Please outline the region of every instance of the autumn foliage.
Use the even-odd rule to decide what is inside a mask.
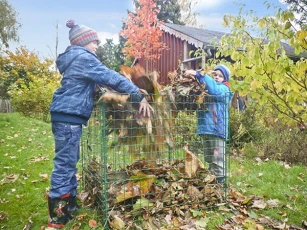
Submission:
[[[25,48],[21,47],[14,52],[6,51],[4,55],[0,57],[0,97],[5,98],[9,98],[13,107],[16,112],[19,112],[26,116],[30,117],[39,114],[43,116],[43,120],[47,120],[49,113],[49,107],[54,90],[59,86],[59,74],[51,68],[53,63],[51,59],[40,60],[37,54],[30,52]]]
[[[125,28],[118,35],[123,36],[128,39],[127,40],[123,49],[123,53],[128,57],[140,58],[144,57],[148,60],[155,59],[159,59],[162,50],[167,48],[166,44],[160,41],[160,38],[162,34],[162,30],[159,29],[161,22],[158,20],[157,15],[159,11],[154,0],[139,0],[140,7],[135,9],[135,13],[129,13],[127,19],[125,23]]]
[[[307,45],[307,31],[303,29],[296,29],[293,23],[294,17],[294,13],[288,10],[283,11],[279,10],[274,17],[267,17],[258,18],[252,14],[245,18],[241,16],[225,16],[224,21],[225,25],[232,28],[232,36],[225,36],[222,40],[218,55],[223,56],[229,56],[234,62],[229,65],[235,76],[239,77],[239,81],[232,83],[233,90],[237,90],[243,95],[251,95],[259,108],[265,107],[269,116],[263,116],[265,122],[270,116],[273,124],[278,121],[295,127],[299,122],[301,124],[307,121],[306,105],[307,89],[307,77],[306,79],[307,57],[306,53]],[[250,31],[251,27],[256,31]]]

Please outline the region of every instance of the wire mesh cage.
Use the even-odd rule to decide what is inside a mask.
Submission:
[[[151,104],[155,111],[150,118],[141,116],[138,112],[138,106],[131,102],[120,103],[112,101],[98,102],[87,125],[83,130],[83,135],[81,141],[83,189],[88,195],[84,202],[86,206],[97,208],[101,213],[103,222],[112,229],[112,225],[122,223],[122,225],[154,225],[158,229],[165,225],[170,225],[165,216],[171,213],[174,218],[178,215],[184,223],[186,213],[192,210],[203,210],[227,203],[229,164],[229,144],[227,139],[208,135],[200,135],[197,128],[203,113],[214,113],[218,119],[224,119],[220,126],[212,122],[212,129],[221,129],[226,133],[228,118],[227,111],[211,111],[211,105],[216,100],[207,96],[206,103],[197,103],[197,96],[177,96],[175,101],[180,102],[174,104],[167,99],[168,95],[154,95],[155,98]],[[217,152],[217,145],[221,150]]]

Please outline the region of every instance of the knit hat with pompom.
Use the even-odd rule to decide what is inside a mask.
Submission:
[[[101,42],[98,36],[96,31],[92,29],[82,25],[77,25],[74,20],[69,20],[66,22],[66,26],[69,28],[71,28],[69,32],[69,37],[70,43],[71,45],[84,46],[93,41],[98,41],[99,44]]]

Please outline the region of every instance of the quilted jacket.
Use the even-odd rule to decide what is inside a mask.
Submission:
[[[120,93],[127,93],[131,94],[132,101],[140,102],[144,96],[139,93],[139,88],[132,83],[126,78],[114,71],[109,69],[98,60],[96,55],[85,48],[80,46],[69,46],[64,53],[60,54],[56,61],[56,65],[63,77],[61,82],[61,86],[55,91],[50,108],[51,118],[52,121],[67,122],[78,124],[86,124],[92,112],[94,101],[94,91],[97,85],[102,85],[107,86]]]
[[[198,72],[197,77],[201,84],[205,82],[205,90],[209,90],[208,91],[209,96],[206,96],[204,103],[206,103],[205,110],[199,110],[197,113],[198,121],[197,134],[208,134],[220,137],[224,139],[228,138],[229,109],[230,104],[233,94],[230,90],[228,86],[228,82],[218,83],[213,78],[208,75],[201,76]]]

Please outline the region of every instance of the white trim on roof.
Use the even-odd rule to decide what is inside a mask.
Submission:
[[[204,45],[204,43],[187,35],[177,31],[173,29],[162,24],[161,27],[162,30],[170,34],[175,36],[175,37],[179,38],[184,41],[186,41],[190,44],[194,45],[196,47],[203,47]]]

